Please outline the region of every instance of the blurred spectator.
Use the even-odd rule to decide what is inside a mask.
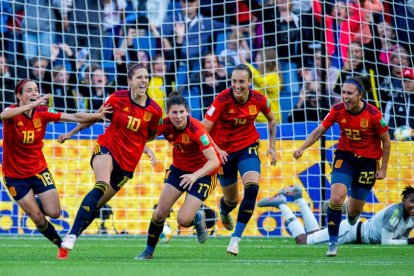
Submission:
[[[276,47],[279,64],[280,66],[279,71],[282,77],[284,85],[281,92],[290,95],[298,95],[300,88],[299,76],[297,72],[305,63],[302,55],[304,48],[308,48],[308,43],[312,40],[308,35],[313,33],[309,31],[311,26],[302,26],[302,20],[303,18],[292,12],[293,3],[292,0],[281,0],[271,1],[264,6],[260,6],[253,0],[249,0],[252,11],[263,23],[263,38],[265,47]],[[307,20],[306,22],[312,22]]]
[[[164,76],[167,70],[167,68],[163,58],[161,54],[157,54],[154,58],[151,64],[151,68],[150,81],[148,85],[148,92],[147,90],[148,95],[158,103],[163,110],[165,110],[165,105],[166,93]]]
[[[73,5],[68,14],[68,24],[64,39],[67,44],[73,48],[75,52],[80,51],[85,46],[89,51],[88,59],[92,62],[98,63],[102,61],[103,37],[107,36],[107,33],[103,25],[104,6],[102,0],[73,0]]]
[[[10,1],[6,1],[2,0],[1,2],[0,0],[0,49],[1,53],[5,52],[7,57],[9,57],[11,53],[9,51],[11,50],[10,47],[13,43],[12,42],[13,36],[12,32],[9,28],[8,26],[8,22],[12,21],[13,16],[14,18],[12,3],[11,5]]]
[[[218,56],[209,51],[202,59],[202,68],[199,74],[192,74],[191,84],[195,84],[200,89],[201,95],[202,113],[203,115],[213,102],[216,95],[222,91],[227,88],[227,71],[219,61]]]
[[[390,60],[390,68],[389,72],[383,79],[379,87],[380,91],[380,98],[385,121],[389,124],[390,128],[393,129],[394,125],[393,120],[390,120],[394,103],[396,98],[402,97],[403,89],[404,91],[401,75],[402,77],[403,70],[411,66],[410,59],[407,51],[404,47],[399,47],[393,51]]]
[[[87,102],[86,106],[88,111],[96,111],[103,105],[104,101],[111,93],[116,90],[109,88],[107,76],[106,75],[102,68],[95,66],[97,67],[92,67],[91,71],[89,72],[90,86],[88,90],[89,94],[83,94]]]
[[[63,13],[64,6],[61,0],[15,0],[15,11],[24,10],[24,15],[22,24],[23,36],[23,46],[26,60],[30,60],[35,57],[39,57],[50,58],[51,54],[50,50],[51,46],[56,40],[56,30],[57,18],[56,13]]]
[[[267,48],[263,50],[263,53],[259,52],[256,56],[255,63],[258,64],[258,69],[248,63],[241,57],[241,61],[247,65],[248,65],[253,75],[253,89],[257,90],[262,94],[266,96],[269,101],[277,123],[279,124],[281,121],[281,113],[279,100],[280,96],[280,92],[282,85],[282,81],[279,72],[278,57],[277,59],[276,51],[272,48]],[[267,122],[266,117],[261,113],[256,119],[257,122]]]
[[[161,35],[163,38],[163,48],[166,50],[175,49],[179,52],[179,59],[175,58],[179,63],[179,68],[175,70],[178,72],[176,82],[177,86],[187,84],[187,73],[196,72],[200,70],[200,57],[209,51],[211,47],[211,42],[214,38],[213,31],[224,31],[225,24],[207,17],[202,16],[199,12],[199,0],[179,0],[180,9],[174,11],[166,16],[161,29]]]
[[[393,23],[392,25],[395,26],[397,33],[398,43],[402,45],[406,49],[407,49],[410,54],[411,58],[414,56],[414,4],[414,0],[395,0],[393,1],[389,1],[391,6],[391,15],[392,13],[391,19]]]
[[[149,1],[146,1],[147,16],[149,23],[149,28],[154,36],[156,37],[160,37],[159,29],[161,26],[164,20],[167,13],[170,2],[169,0],[153,0]]]
[[[51,104],[56,111],[68,113],[73,113],[77,112],[78,108],[77,99],[77,93],[74,85],[70,83],[70,75],[66,69],[63,65],[58,65],[53,68],[52,77],[52,82],[50,92],[53,95]]]
[[[380,61],[385,64],[389,64],[391,55],[393,51],[399,47],[400,47],[396,41],[395,32],[394,28],[388,23],[385,20],[377,25],[377,29],[379,38],[380,38],[381,46],[379,57],[379,61]]]
[[[23,72],[21,77],[26,78],[28,78],[35,81],[37,84],[39,88],[39,93],[41,94],[50,93],[51,69],[51,63],[49,59],[45,58],[44,58],[35,57],[30,60],[30,63],[28,71],[23,70],[27,72]]]
[[[330,104],[330,100],[334,92],[334,88],[338,78],[339,70],[331,65],[331,59],[327,55],[325,64],[327,69],[323,68],[322,62],[324,57],[323,57],[321,49],[317,49],[314,54],[314,61],[312,62],[313,66],[302,70],[303,85],[301,91],[299,101],[296,106],[303,107],[303,97],[308,94],[317,93],[320,101],[320,105],[319,108],[329,109]],[[322,83],[324,83],[326,91],[322,91]],[[325,77],[322,76],[325,74]]]
[[[391,110],[391,114],[390,125],[393,129],[402,126],[408,126],[414,129],[414,69],[408,68],[403,70],[402,74],[403,82],[403,93],[399,93],[394,99],[394,103]]]
[[[292,123],[297,122],[320,121],[327,115],[328,111],[327,109],[321,109],[321,101],[320,94],[315,91],[313,86],[316,85],[313,83],[307,88],[311,90],[307,90],[301,89],[300,96],[299,100],[288,117],[288,122]]]
[[[373,80],[375,80],[375,72],[369,71],[366,64],[364,60],[364,54],[362,46],[357,42],[352,42],[347,50],[349,51],[348,58],[344,64],[342,69],[336,81],[333,96],[331,100],[332,104],[335,104],[341,101],[341,89],[342,85],[346,79],[360,75],[371,75]],[[371,102],[371,104],[375,104],[379,108],[380,106],[377,97],[370,93],[366,95]],[[376,83],[371,85],[373,87],[377,87]],[[378,92],[373,90],[373,94]]]
[[[103,27],[108,35],[108,37],[102,39],[108,43],[103,43],[104,48],[112,48],[117,46],[118,44],[120,34],[121,26],[124,22],[125,14],[125,9],[127,5],[126,0],[103,0]],[[109,49],[104,49],[104,51],[109,51]]]
[[[11,71],[8,65],[8,61],[5,55],[0,54],[0,94],[1,110],[4,110],[4,108],[10,105],[15,102],[14,85],[15,87],[15,77],[12,69]]]
[[[227,39],[226,48],[219,53],[219,57],[220,63],[226,66],[227,70],[231,70],[235,65],[242,63],[240,60],[240,55],[243,55],[244,60],[250,61],[251,57],[251,53],[250,48],[244,36],[241,32],[234,31],[229,34]]]
[[[370,43],[372,39],[372,34],[369,25],[366,20],[365,15],[358,1],[346,1],[340,0],[336,2],[331,14],[322,14],[322,5],[320,0],[313,0],[313,10],[316,18],[320,23],[324,17],[326,24],[326,30],[325,34],[327,43],[327,49],[332,58],[332,65],[338,68],[342,68],[343,64],[348,59],[348,47],[351,42],[359,42],[361,45]]]

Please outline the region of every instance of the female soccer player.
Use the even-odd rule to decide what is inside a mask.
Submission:
[[[308,137],[302,146],[293,153],[295,159],[300,158],[305,150],[314,144],[334,123],[338,123],[341,129],[340,137],[335,155],[331,177],[331,196],[327,211],[328,229],[330,240],[328,247],[327,256],[331,257],[337,255],[339,226],[341,221],[341,210],[349,189],[348,212],[348,220],[350,224],[354,225],[363,209],[366,199],[377,179],[385,179],[391,148],[390,136],[388,131],[388,127],[384,120],[381,112],[374,106],[363,100],[364,93],[370,93],[371,87],[369,78],[365,76],[358,76],[345,80],[341,92],[342,103],[336,104],[323,121]],[[381,167],[379,167],[379,161],[382,157]]]
[[[167,113],[168,117],[164,119],[163,123],[158,130],[157,134],[162,135],[174,146],[173,151],[173,162],[166,174],[165,181],[157,206],[152,217],[148,231],[147,244],[146,250],[134,259],[152,259],[154,251],[160,235],[163,229],[165,221],[170,212],[172,206],[180,197],[185,191],[187,194],[185,200],[177,215],[177,221],[180,226],[189,227],[194,225],[197,232],[198,241],[203,244],[206,240],[208,235],[205,224],[204,212],[199,210],[203,202],[211,193],[214,189],[216,184],[215,175],[220,165],[219,154],[216,150],[207,131],[202,123],[189,115],[187,101],[177,92],[172,92],[166,102]]]
[[[113,113],[110,118],[111,122],[105,132],[98,137],[96,146],[91,158],[91,165],[95,175],[96,185],[84,198],[80,206],[71,230],[62,243],[63,248],[72,250],[78,236],[86,229],[99,213],[100,208],[107,202],[130,180],[143,152],[147,153],[154,160],[153,153],[148,148],[144,149],[146,142],[153,140],[162,115],[162,111],[159,105],[147,95],[147,91],[149,80],[148,70],[141,64],[134,63],[129,65],[127,77],[129,89],[117,91],[108,97],[104,104],[112,107]],[[85,127],[91,124],[80,124],[69,133],[59,137],[59,141],[63,142]]]
[[[269,148],[266,154],[271,155],[271,166],[276,165],[277,160],[275,147],[276,131],[276,119],[265,96],[256,91],[248,89],[252,81],[252,73],[247,65],[239,64],[233,70],[231,79],[232,87],[221,92],[207,111],[205,117],[204,124],[218,147],[223,163],[223,174],[218,174],[223,193],[220,203],[220,217],[225,228],[233,231],[234,225],[230,213],[238,205],[239,197],[236,173],[240,172],[244,188],[244,196],[239,208],[236,226],[227,250],[229,254],[235,255],[239,254],[239,243],[244,230],[253,213],[259,188],[260,169],[259,148],[259,134],[255,127],[254,122],[259,112],[263,113],[268,121],[269,141]]]
[[[37,84],[29,79],[23,79],[18,82],[15,89],[17,104],[8,107],[0,114],[3,125],[3,159],[2,168],[6,186],[10,194],[18,204],[33,221],[40,232],[47,238],[59,247],[57,258],[64,260],[67,256],[67,251],[61,248],[62,240],[51,223],[45,217],[57,218],[62,214],[58,195],[55,184],[42,151],[43,145],[43,140],[48,122],[95,122],[105,118],[105,115],[110,113],[110,106],[101,109],[100,112],[91,114],[83,113],[68,114],[55,111],[47,107],[50,94],[40,96]]]

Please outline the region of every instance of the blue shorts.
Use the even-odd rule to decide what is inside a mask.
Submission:
[[[92,161],[96,155],[107,155],[107,154],[111,155],[113,162],[112,161],[113,167],[113,169],[110,176],[110,184],[115,191],[119,191],[133,176],[133,172],[126,171],[121,168],[112,155],[108,148],[105,147],[98,144],[97,144],[95,148],[94,152],[91,158],[90,162],[92,169]]]
[[[186,174],[191,174],[190,172],[186,172],[175,167],[172,164],[166,172],[164,183],[167,184],[167,183],[171,185],[177,189],[182,192],[186,192],[198,198],[203,201],[212,193],[215,188],[217,183],[217,179],[216,175],[210,176],[205,176],[196,180],[189,191],[179,186],[181,180],[180,176]]]
[[[378,168],[378,160],[370,158],[361,157],[349,152],[337,150],[335,154],[331,179],[331,184],[338,183],[342,183],[346,185],[349,190],[349,196],[358,200],[366,200],[371,190],[375,183],[375,174]]]
[[[6,187],[7,187],[10,194],[16,202],[21,199],[32,189],[35,194],[40,194],[44,192],[52,189],[56,189],[54,180],[51,174],[47,168],[35,176],[27,178],[21,179],[16,178],[4,177]]]
[[[231,185],[237,182],[237,174],[239,171],[242,177],[245,173],[253,171],[260,173],[261,171],[260,166],[261,162],[259,156],[259,151],[260,143],[256,142],[251,145],[239,151],[229,154],[227,162],[222,166],[222,174],[217,175],[219,179],[221,187],[226,187]]]

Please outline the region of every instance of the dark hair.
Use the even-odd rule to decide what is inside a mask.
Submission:
[[[132,62],[131,62],[127,64],[127,77],[128,79],[132,79],[132,76],[134,72],[138,69],[144,68],[144,69],[148,70],[145,66],[140,63]]]
[[[16,95],[19,93],[21,93],[22,95],[23,89],[24,84],[25,84],[29,82],[33,82],[37,83],[36,82],[30,79],[23,79],[19,81],[18,81],[15,86],[15,95]],[[18,100],[17,96],[16,97],[16,102],[19,103],[19,98]]]
[[[243,64],[239,64],[237,65],[233,68],[233,72],[237,70],[244,71],[246,71],[248,73],[249,79],[250,81],[253,77],[252,73],[250,69],[247,65]]]
[[[408,198],[406,197],[410,194],[413,194],[414,192],[414,187],[413,187],[409,185],[407,185],[404,189],[402,193],[401,192],[401,197],[402,195],[403,199]]]
[[[363,94],[366,93],[371,93],[372,87],[371,82],[369,76],[365,75],[361,75],[353,77],[352,77],[345,80],[344,83],[350,83],[356,86],[359,92]]]
[[[180,87],[179,89],[172,92],[171,92],[166,101],[166,108],[167,114],[172,106],[175,105],[184,105],[185,109],[189,112],[189,108],[187,100],[181,95],[184,89],[184,87]]]

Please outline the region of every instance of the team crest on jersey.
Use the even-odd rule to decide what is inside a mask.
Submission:
[[[364,118],[362,118],[360,122],[360,126],[363,128],[367,128],[369,124],[368,121],[368,119]]]
[[[34,123],[34,127],[37,128],[41,128],[42,127],[42,123],[40,118],[36,118],[33,123]]]
[[[14,197],[18,194],[17,193],[15,187],[9,187],[8,189],[11,196]]]
[[[255,115],[259,112],[257,112],[257,109],[256,105],[250,105],[249,108],[249,114],[251,115]]]
[[[147,122],[151,120],[152,114],[151,112],[146,111],[144,115],[144,119],[143,117],[144,121],[146,121]]]
[[[190,139],[188,135],[187,134],[183,134],[182,137],[182,143],[187,144],[191,143],[190,142]]]

